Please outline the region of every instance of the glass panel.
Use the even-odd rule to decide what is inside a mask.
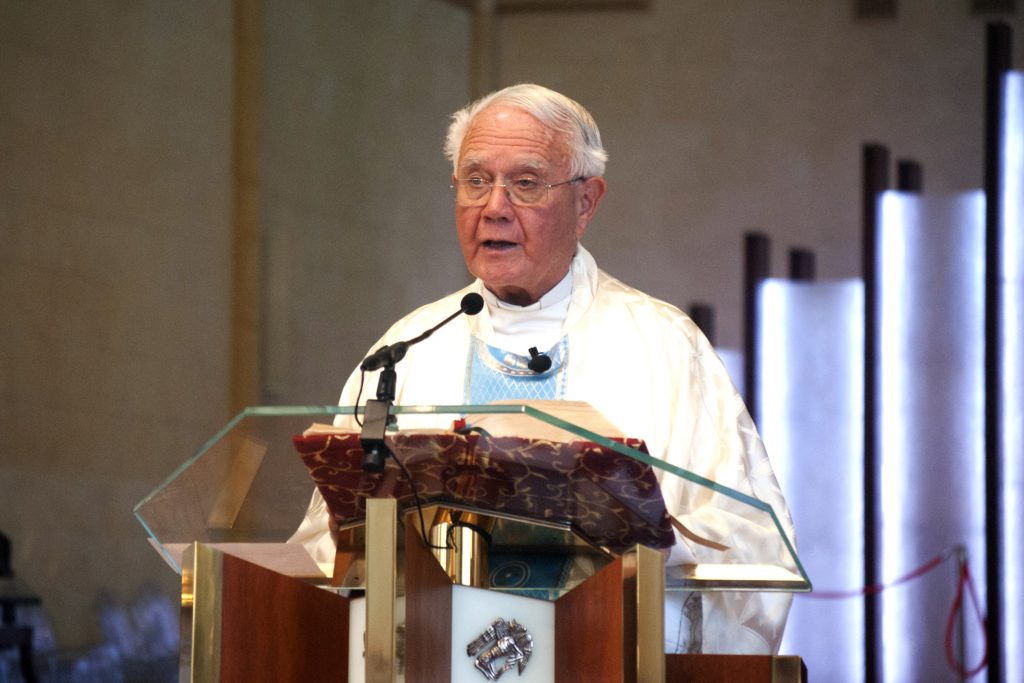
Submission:
[[[640,543],[669,553],[678,529],[694,542],[697,564],[669,567],[668,588],[688,590],[808,590],[810,584],[770,505],[648,456],[641,441],[600,435],[607,425],[578,404],[553,401],[542,405],[498,404],[483,406],[394,406],[396,420],[385,441],[415,480],[420,505],[485,516],[492,538],[492,552],[524,549],[602,563]],[[330,426],[338,415],[352,416],[352,407],[259,407],[246,409],[135,508],[155,547],[178,572],[182,547],[194,541],[231,545],[227,551],[289,575],[326,580],[334,568],[317,565],[301,546],[287,543],[303,518],[317,480],[350,547],[358,553],[363,541],[359,530],[367,496],[394,495],[403,513],[416,512],[417,500],[393,458],[379,475],[363,471],[358,432]],[[688,500],[688,512],[675,520],[668,515],[662,495]],[[347,582],[360,583],[358,563],[348,568]],[[430,524],[437,512],[425,509],[423,519]],[[552,581],[551,589],[564,588],[564,581]]]

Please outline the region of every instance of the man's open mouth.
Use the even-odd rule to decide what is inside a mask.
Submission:
[[[483,242],[484,246],[489,249],[508,249],[517,246],[517,244],[513,242],[494,240],[487,240]]]

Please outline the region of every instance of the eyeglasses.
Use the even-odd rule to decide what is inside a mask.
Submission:
[[[456,203],[462,206],[480,206],[486,204],[494,188],[499,187],[504,189],[510,201],[514,204],[520,206],[530,206],[540,204],[544,202],[550,189],[580,181],[586,180],[585,175],[561,182],[552,184],[544,183],[537,179],[527,176],[523,176],[503,184],[495,183],[480,177],[457,178],[450,187],[455,190]]]

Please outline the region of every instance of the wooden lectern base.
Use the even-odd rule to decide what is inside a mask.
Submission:
[[[182,633],[183,665],[188,671],[183,680],[228,683],[347,680],[349,603],[342,597],[197,543],[190,563],[186,565],[183,577]]]
[[[363,658],[363,652],[348,652],[349,604],[344,598],[197,543],[190,562],[183,564],[183,680],[218,683],[264,681],[348,681],[348,658]],[[716,655],[661,655],[661,555],[640,553],[622,557],[555,602],[555,642],[537,644],[555,648],[555,680],[600,683],[696,682],[705,683],[806,683],[806,670],[799,657]],[[441,683],[451,680],[452,585],[445,572],[407,524],[406,573],[405,680],[417,683]]]
[[[807,670],[799,656],[723,655],[706,654],[700,655],[690,655],[668,654],[666,658],[666,683],[807,683]]]

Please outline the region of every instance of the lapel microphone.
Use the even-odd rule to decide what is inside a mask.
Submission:
[[[536,347],[529,348],[530,359],[527,365],[530,370],[537,374],[541,374],[547,371],[551,368],[552,362],[550,357],[543,353],[539,353]]]

